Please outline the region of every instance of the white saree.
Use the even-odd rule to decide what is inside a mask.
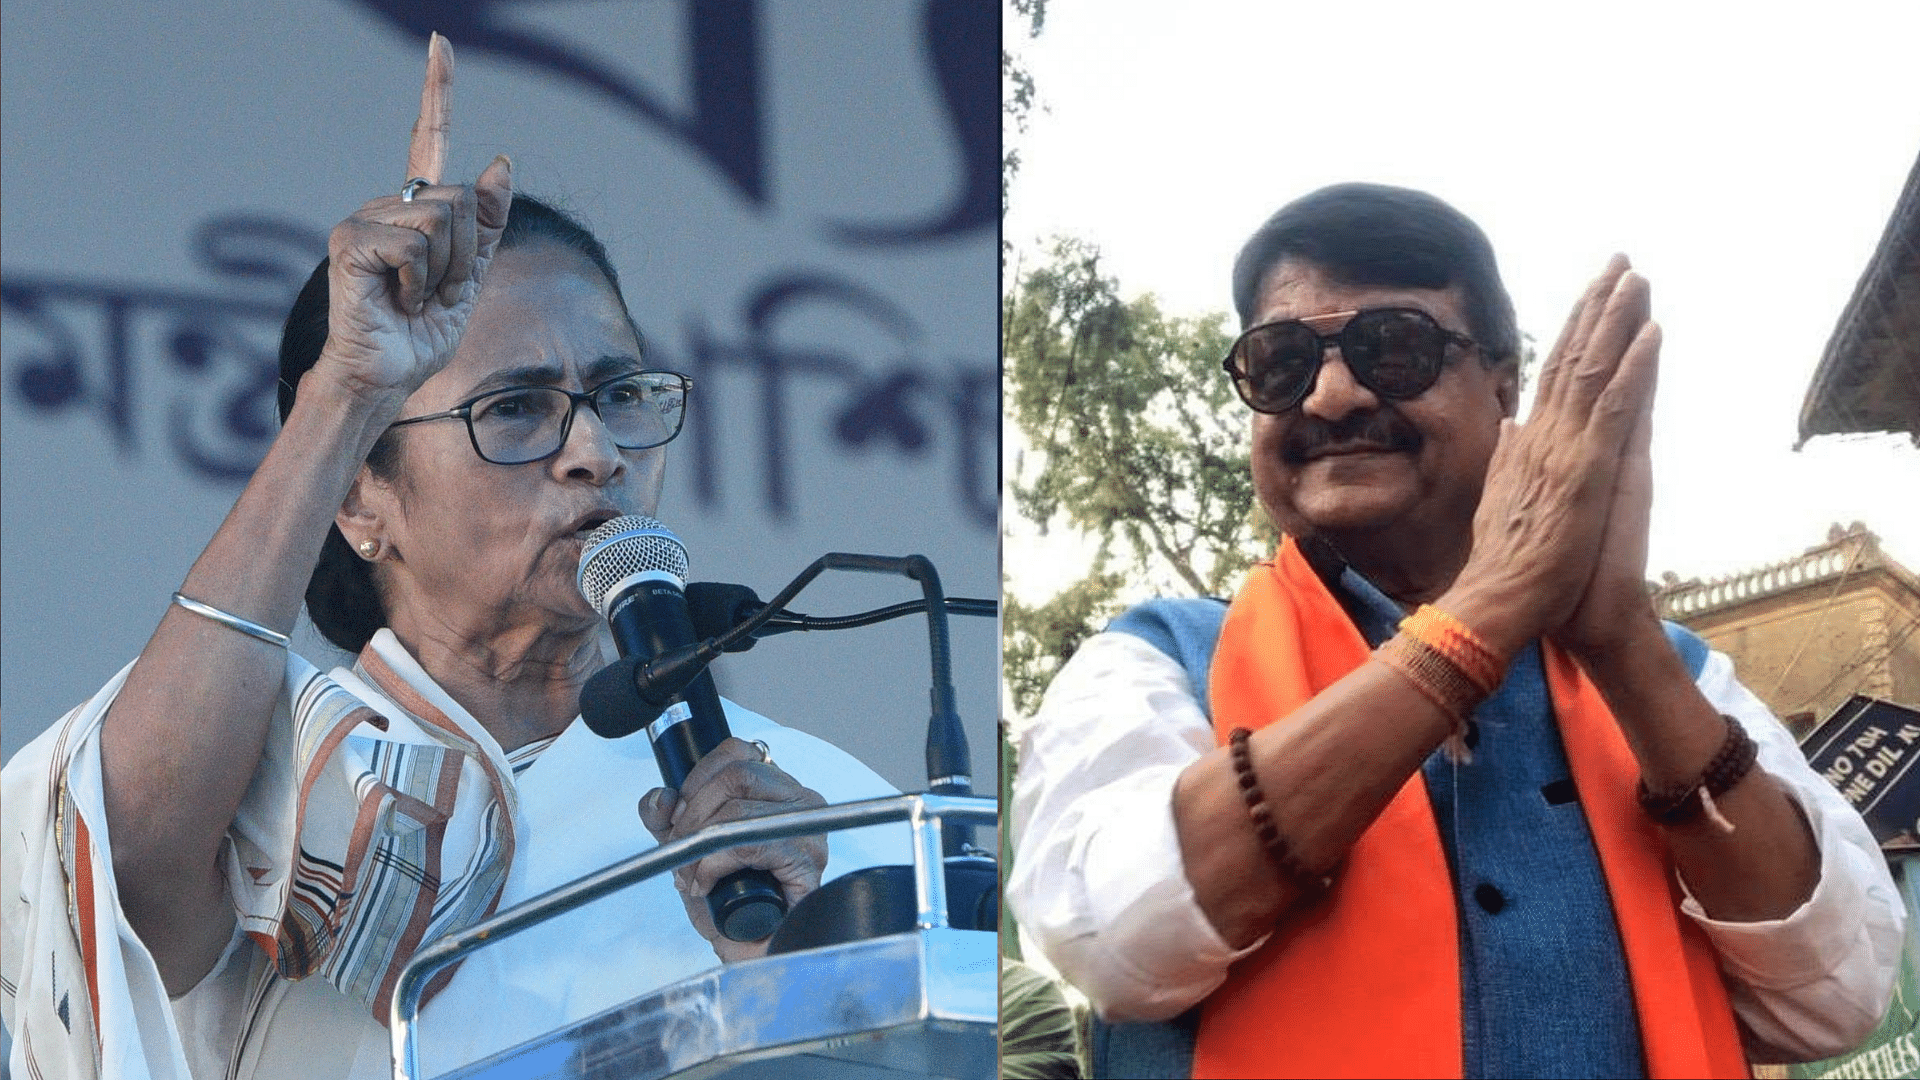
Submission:
[[[655,844],[635,813],[639,796],[661,782],[645,735],[602,741],[577,720],[556,738],[505,754],[489,734],[433,682],[391,634],[383,629],[351,668],[323,673],[290,652],[283,701],[221,858],[239,921],[228,953],[193,991],[170,1001],[150,956],[119,911],[101,783],[98,728],[127,671],[13,757],[2,774],[0,1009],[14,1038],[10,1069],[21,1078],[368,1078],[389,1075],[385,1013],[399,969],[420,944]],[[422,1071],[433,1076],[717,963],[710,945],[693,930],[669,876],[660,876],[479,952],[433,986],[419,1023]],[[781,768],[834,803],[889,794],[893,788],[838,748],[727,703],[733,733],[768,743]],[[826,876],[909,858],[904,826],[888,826],[831,834]]]

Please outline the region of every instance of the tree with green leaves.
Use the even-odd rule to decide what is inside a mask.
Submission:
[[[1030,607],[1009,597],[1003,601],[1003,669],[1015,709],[1030,714],[1060,662],[1128,602],[1150,595],[1220,595],[1230,592],[1247,568],[1271,549],[1276,536],[1257,509],[1249,471],[1248,416],[1219,365],[1232,339],[1225,314],[1186,318],[1165,315],[1151,295],[1124,300],[1117,280],[1101,272],[1098,248],[1081,240],[1057,239],[1039,268],[1016,271],[1002,301],[1004,408],[1023,443],[1009,475],[1008,491],[1019,514],[1043,533],[1063,528],[1084,539],[1092,553],[1084,575],[1061,583],[1051,599]]]
[[[1002,179],[1003,215],[1007,206],[1011,185],[1020,167],[1020,156],[1015,137],[1025,131],[1031,112],[1037,103],[1035,82],[1017,53],[1003,45],[1002,54],[1003,158]],[[1037,38],[1044,28],[1047,0],[1009,0],[1013,15],[1026,23],[1026,37]],[[1002,41],[1012,41],[1018,35],[1008,31]]]

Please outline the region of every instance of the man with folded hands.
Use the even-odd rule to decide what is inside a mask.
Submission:
[[[1242,333],[1224,363],[1252,417],[1252,476],[1263,507],[1286,537],[1231,601],[1156,601],[1124,614],[1064,665],[1021,743],[1013,812],[1017,852],[1007,894],[1028,934],[1104,1016],[1093,1052],[1103,1076],[1747,1076],[1747,1058],[1805,1060],[1844,1052],[1872,1031],[1890,997],[1902,940],[1902,904],[1864,822],[1804,761],[1788,733],[1699,639],[1656,618],[1644,584],[1651,493],[1651,420],[1660,341],[1645,280],[1616,255],[1583,295],[1544,365],[1532,414],[1519,424],[1518,325],[1484,233],[1452,207],[1419,191],[1346,183],[1283,207],[1242,248],[1232,279]]]

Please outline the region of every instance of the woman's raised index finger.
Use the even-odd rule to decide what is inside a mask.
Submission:
[[[440,184],[447,154],[450,120],[453,72],[453,58],[450,42],[435,31],[430,36],[428,60],[418,119],[412,131],[406,179],[423,178],[436,185]]]

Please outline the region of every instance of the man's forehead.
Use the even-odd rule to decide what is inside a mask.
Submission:
[[[1350,309],[1342,311],[1308,315],[1299,318],[1298,320],[1318,332],[1324,334],[1335,332],[1343,327],[1361,309]]]
[[[1319,333],[1335,332],[1360,310],[1388,307],[1405,307],[1424,311],[1446,326],[1458,326],[1464,319],[1464,306],[1458,286],[1436,289],[1403,286],[1353,285],[1333,277],[1311,264],[1289,259],[1274,266],[1262,280],[1251,325],[1290,320],[1303,321]]]

